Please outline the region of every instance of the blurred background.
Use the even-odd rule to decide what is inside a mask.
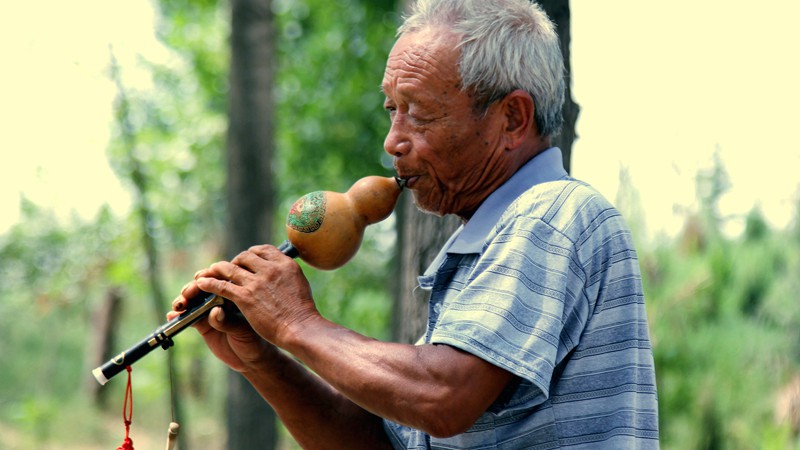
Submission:
[[[49,1],[6,4],[0,17],[0,46],[5,64],[0,79],[0,150],[3,156],[0,209],[0,449],[100,449],[122,443],[124,374],[100,389],[89,371],[160,325],[172,299],[195,271],[254,242],[281,242],[285,214],[298,196],[319,189],[343,191],[363,175],[391,175],[381,147],[388,125],[378,85],[404,2],[391,0],[151,1]],[[568,8],[573,98],[580,108],[570,160],[572,174],[592,184],[624,212],[637,238],[659,383],[661,444],[664,449],[800,449],[800,143],[790,135],[798,118],[800,66],[796,64],[800,2],[687,1],[657,2],[572,0],[558,3]],[[162,444],[174,409],[186,427],[179,448],[253,448],[229,439],[239,425],[231,411],[234,380],[191,331],[178,336],[174,350],[154,352],[133,367],[135,407],[131,436],[139,449]],[[331,319],[380,340],[397,337],[397,269],[403,264],[398,233],[403,218],[394,217],[368,229],[363,248],[350,264],[332,273],[306,268],[321,310]],[[240,62],[264,61],[259,84],[242,83]],[[252,53],[240,52],[242,29],[269,45]],[[296,448],[278,424],[269,448]],[[242,167],[240,156],[251,148],[262,156],[256,167]],[[245,98],[262,97],[267,109],[249,109]],[[257,207],[237,204],[237,198],[253,194]],[[257,223],[254,231],[241,231],[241,221]],[[227,124],[256,122],[245,131]]]

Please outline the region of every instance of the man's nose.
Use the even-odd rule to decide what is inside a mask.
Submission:
[[[394,157],[399,157],[408,153],[411,149],[411,143],[409,138],[403,130],[402,124],[396,116],[392,123],[384,142],[384,149],[386,153]]]

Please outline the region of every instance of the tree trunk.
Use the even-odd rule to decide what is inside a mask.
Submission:
[[[226,241],[226,254],[228,259],[255,244],[269,241],[272,237],[271,225],[275,201],[271,164],[274,151],[273,128],[273,86],[275,63],[273,20],[270,0],[232,0],[231,5],[232,10],[230,87],[229,94],[229,125],[227,145],[228,180],[227,189],[228,221]],[[237,373],[230,372],[228,379],[227,417],[228,439],[227,448],[231,450],[274,449],[277,441],[276,414],[248,382]]]
[[[399,209],[397,230],[398,234],[399,276],[395,298],[393,321],[393,338],[399,342],[411,343],[417,340],[424,332],[427,319],[427,298],[422,290],[417,289],[417,278],[437,254],[439,250],[458,225],[458,221],[455,217],[440,218],[419,212],[413,204],[409,194],[405,194]],[[560,134],[553,141],[553,145],[561,147],[565,168],[570,171],[571,150],[575,135],[575,125],[579,111],[578,105],[572,99],[571,90],[570,37],[570,17],[569,2],[564,0],[548,0],[539,2],[556,25],[559,32],[562,53],[564,57],[567,83],[564,105],[562,111],[564,115],[564,125]],[[399,0],[398,9],[407,12],[414,0]]]
[[[571,86],[572,85],[570,48],[571,38],[571,15],[568,0],[540,0],[539,3],[554,23],[559,34],[561,51],[564,59],[566,85],[565,100],[562,110],[564,121],[561,133],[553,139],[552,145],[559,147],[562,152],[565,169],[569,174],[571,171],[571,152],[573,143],[577,136],[575,131],[575,127],[580,109],[579,105],[573,100]]]
[[[90,340],[87,353],[88,367],[93,368],[98,367],[114,355],[116,348],[116,330],[121,310],[122,300],[119,288],[110,288],[107,292],[105,298],[102,303],[92,314]],[[86,386],[90,396],[98,406],[105,406],[106,391],[93,377],[86,377]]]
[[[163,312],[167,306],[163,292],[162,272],[160,266],[160,257],[153,227],[154,221],[153,209],[148,200],[148,195],[151,185],[141,161],[136,157],[137,139],[130,116],[130,103],[123,85],[116,59],[112,53],[111,76],[117,86],[118,92],[118,118],[122,131],[122,138],[127,151],[129,176],[135,188],[136,196],[134,203],[134,207],[141,226],[142,242],[147,260],[147,279],[150,289],[155,325],[161,325],[164,320]],[[181,422],[184,432],[188,422],[183,416],[181,403],[170,382],[170,406],[173,418]],[[177,349],[167,352],[167,378],[171,381],[175,368],[175,357]],[[185,450],[189,448],[189,444],[185,444],[181,446]]]
[[[460,222],[455,216],[439,217],[419,211],[413,202],[412,196],[409,191],[401,197],[401,205],[398,209],[397,227],[398,231],[398,245],[400,261],[398,285],[395,294],[393,321],[393,340],[403,343],[414,343],[422,336],[426,327],[428,297],[427,292],[417,288],[417,278],[427,267],[436,255],[442,245],[458,226]]]

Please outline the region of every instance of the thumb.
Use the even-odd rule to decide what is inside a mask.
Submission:
[[[217,338],[224,336],[228,349],[234,353],[221,358],[234,370],[242,372],[248,368],[253,368],[269,359],[270,355],[275,355],[276,349],[265,340],[258,335],[237,308],[221,307],[217,306],[210,311],[207,322],[208,329],[219,331]],[[226,359],[234,356],[237,361]]]
[[[235,331],[237,327],[236,320],[233,314],[229,315],[225,310],[228,308],[221,306],[216,306],[210,310],[208,320],[209,324],[214,328],[222,332],[227,333]]]
[[[231,302],[227,302],[222,306],[218,306],[211,309],[208,318],[208,322],[211,327],[232,337],[242,340],[251,339],[254,332],[250,325],[236,307]]]

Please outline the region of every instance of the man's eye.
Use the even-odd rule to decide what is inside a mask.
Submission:
[[[414,121],[414,123],[420,124],[422,125],[427,124],[433,121],[433,120],[424,115],[420,114],[409,113],[408,115],[410,119]]]
[[[415,106],[413,106],[408,109],[408,114],[411,119],[418,123],[424,124],[432,121],[433,117],[430,112],[423,108]]]
[[[397,110],[396,106],[390,104],[386,104],[385,103],[384,108],[389,114],[390,119],[393,120]]]

